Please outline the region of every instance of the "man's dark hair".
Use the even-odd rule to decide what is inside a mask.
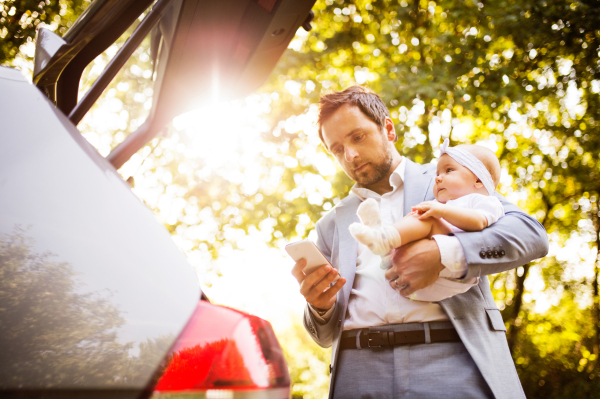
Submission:
[[[356,106],[371,120],[379,126],[382,132],[385,128],[385,119],[390,116],[389,111],[381,97],[371,90],[362,86],[356,85],[348,88],[342,91],[330,93],[322,96],[319,101],[318,132],[320,139],[326,147],[322,133],[322,126],[326,121],[334,113],[341,107],[347,104]]]

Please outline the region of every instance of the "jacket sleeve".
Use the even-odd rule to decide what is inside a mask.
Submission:
[[[504,207],[505,215],[491,226],[478,232],[461,232],[455,233],[463,249],[468,266],[468,271],[464,279],[498,273],[520,266],[535,259],[545,256],[548,252],[549,246],[548,237],[544,228],[538,221],[525,213],[515,205],[507,201],[502,196],[496,195]],[[488,250],[500,252],[497,257],[482,256],[481,251],[487,252]]]
[[[330,347],[333,343],[335,327],[341,311],[340,298],[342,291],[339,291],[337,300],[334,305],[334,312],[325,324],[319,324],[310,310],[307,303],[304,312],[303,323],[305,328],[308,332],[313,340],[321,347]],[[316,245],[326,257],[331,262],[333,236],[335,228],[335,222],[326,216],[317,223],[316,228],[318,236]]]

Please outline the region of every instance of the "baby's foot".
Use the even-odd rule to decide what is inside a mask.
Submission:
[[[357,210],[357,214],[359,218],[363,225],[374,228],[378,228],[381,227],[381,220],[380,215],[379,206],[376,200],[372,198],[368,198],[360,204]]]
[[[401,245],[401,238],[399,233],[394,227],[389,225],[376,229],[358,223],[354,223],[349,226],[349,230],[352,236],[358,241],[368,247],[373,254],[382,256],[388,254],[393,249]]]

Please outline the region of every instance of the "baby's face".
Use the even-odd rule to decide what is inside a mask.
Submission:
[[[437,165],[437,176],[435,180],[434,191],[434,195],[437,200],[442,203],[461,197],[468,194],[479,193],[487,195],[487,191],[483,187],[483,193],[481,187],[483,186],[475,174],[465,167],[461,165],[448,155],[444,154],[440,158]]]

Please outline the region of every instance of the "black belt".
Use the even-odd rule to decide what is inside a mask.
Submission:
[[[427,343],[425,330],[401,331],[370,331],[366,329],[360,331],[359,341],[361,349],[372,348],[383,348],[401,345],[414,344],[422,344]],[[460,337],[454,328],[449,329],[429,329],[430,343],[439,342],[449,342],[460,341]],[[340,344],[340,349],[357,349],[357,340],[358,330],[349,330],[342,333]]]

